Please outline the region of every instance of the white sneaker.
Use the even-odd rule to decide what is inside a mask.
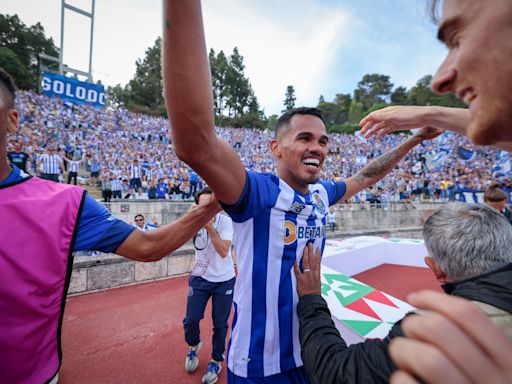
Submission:
[[[202,344],[202,342],[199,343],[199,344],[195,346],[191,346],[187,355],[185,363],[185,368],[188,373],[190,373],[194,372],[197,368],[199,361],[198,357],[198,353],[201,348]]]
[[[221,371],[222,367],[221,362],[218,362],[214,360],[211,360],[208,366],[206,374],[203,376],[202,381],[203,384],[213,384],[217,382],[218,381],[218,377]]]

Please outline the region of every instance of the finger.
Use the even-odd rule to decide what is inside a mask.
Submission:
[[[298,262],[296,260],[294,263],[294,272],[297,280],[300,280],[298,279],[302,278],[302,274],[299,268]]]
[[[361,120],[358,124],[362,127],[361,132],[362,133],[364,133],[373,123],[372,124],[373,119],[373,115],[371,114],[369,114]]]
[[[384,129],[383,129],[378,132],[376,136],[376,139],[381,139],[387,134],[394,131],[395,130],[389,127]]]
[[[390,378],[390,384],[417,384],[418,382],[413,376],[406,372],[401,370],[398,370],[393,373]]]
[[[450,360],[438,349],[428,344],[414,340],[398,337],[392,340],[389,347],[390,354],[395,364],[401,369],[411,373],[425,381],[433,384],[442,383],[465,384],[469,382],[456,368]]]
[[[473,304],[467,300],[432,291],[423,291],[408,296],[408,300],[414,307],[438,312],[444,315],[471,337],[476,344],[485,351],[492,360],[496,361],[501,368],[509,371],[512,366],[512,343],[501,330],[497,327]]]
[[[373,125],[373,127],[367,132],[365,137],[370,137],[374,135],[384,128],[388,127],[388,125],[387,121],[382,121]]]
[[[373,129],[374,125],[378,123],[378,122],[372,119],[365,124],[361,130],[361,134],[362,134],[366,137],[370,137],[371,135],[372,127]]]
[[[311,255],[310,259],[310,263],[312,271],[318,275],[319,275],[320,270],[321,258],[321,247],[317,247],[316,249],[313,249],[313,244],[311,243],[310,255]]]
[[[441,314],[431,312],[425,314],[410,316],[405,319],[402,323],[402,328],[406,336],[427,343],[436,347],[452,360],[462,373],[475,382],[497,382],[499,371],[497,367],[485,354],[480,348],[476,345],[458,328],[449,320]]]
[[[303,253],[302,262],[302,271],[310,269],[309,256],[309,250],[310,252],[309,243],[304,249]]]

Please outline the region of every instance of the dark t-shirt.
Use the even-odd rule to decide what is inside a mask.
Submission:
[[[22,170],[26,172],[26,164],[30,157],[27,153],[23,152],[9,152],[7,156],[10,162],[17,167]]]

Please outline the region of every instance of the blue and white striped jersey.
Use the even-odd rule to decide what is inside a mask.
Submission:
[[[51,174],[59,174],[60,172],[61,157],[57,154],[42,154],[39,159],[42,165],[42,173]]]
[[[136,178],[141,178],[142,172],[141,166],[139,165],[133,165],[131,166],[130,167],[130,177],[131,179]]]
[[[235,311],[228,353],[228,367],[235,375],[243,377],[262,377],[272,375],[302,366],[296,309],[298,298],[293,267],[295,260],[300,260],[306,243],[312,242],[323,249],[326,235],[326,218],[329,206],[334,204],[345,194],[346,186],[344,182],[319,181],[309,186],[309,192],[305,195],[294,190],[277,176],[247,171],[246,183],[241,197],[235,205],[223,207],[233,220],[235,249],[238,260],[238,277],[236,282],[234,300]]]
[[[80,161],[71,160],[70,162],[69,160],[69,172],[73,172],[78,173],[79,169]]]

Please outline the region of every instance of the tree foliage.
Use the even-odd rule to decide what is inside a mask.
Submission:
[[[244,59],[236,46],[231,54],[228,58],[222,50],[217,55],[212,48],[209,53],[213,92],[214,108],[216,123],[221,126],[244,127],[253,127],[262,129],[266,127],[266,120],[248,78],[245,74],[245,68]]]
[[[283,104],[284,104],[284,108],[282,111],[283,113],[287,111],[291,110],[295,108],[295,100],[296,102],[295,90],[293,86],[292,85],[288,85],[285,94],[285,98]]]
[[[464,107],[463,103],[450,94],[446,95],[438,95],[432,92],[430,87],[432,75],[423,76],[410,90],[400,85],[394,89],[389,76],[375,73],[363,75],[352,94],[338,93],[330,102],[321,94],[317,107],[322,110],[328,131],[333,132],[351,133],[358,129],[357,123],[369,112],[390,105],[434,105],[454,107]],[[245,74],[244,59],[236,46],[228,57],[223,51],[216,52],[212,49],[209,53],[213,91],[215,123],[220,126],[247,127],[273,130],[277,116],[273,115],[267,119],[262,111],[249,79]],[[0,66],[7,70],[14,78],[18,86],[23,89],[37,89],[39,78],[39,54],[43,53],[58,58],[58,51],[52,39],[46,37],[41,23],[30,26],[25,25],[16,15],[11,16],[0,14]],[[114,107],[124,107],[133,111],[161,115],[166,115],[163,91],[161,56],[162,41],[159,37],[153,45],[146,50],[144,57],[135,61],[136,69],[134,77],[124,86],[120,84],[107,88],[107,103]],[[284,111],[294,108],[296,99],[294,86],[290,85],[286,88],[284,103]]]
[[[39,54],[44,53],[54,57],[58,57],[58,51],[52,39],[45,36],[44,29],[40,23],[30,26],[24,24],[17,15],[4,15],[0,14],[0,47],[5,48],[0,50],[0,62],[11,74],[19,87],[23,89],[30,89],[34,90],[38,88],[39,72]]]
[[[393,85],[390,81],[389,76],[378,74],[366,74],[358,84],[356,89],[354,92],[354,100],[363,104],[364,109],[368,109],[373,105],[378,103],[387,102]]]

